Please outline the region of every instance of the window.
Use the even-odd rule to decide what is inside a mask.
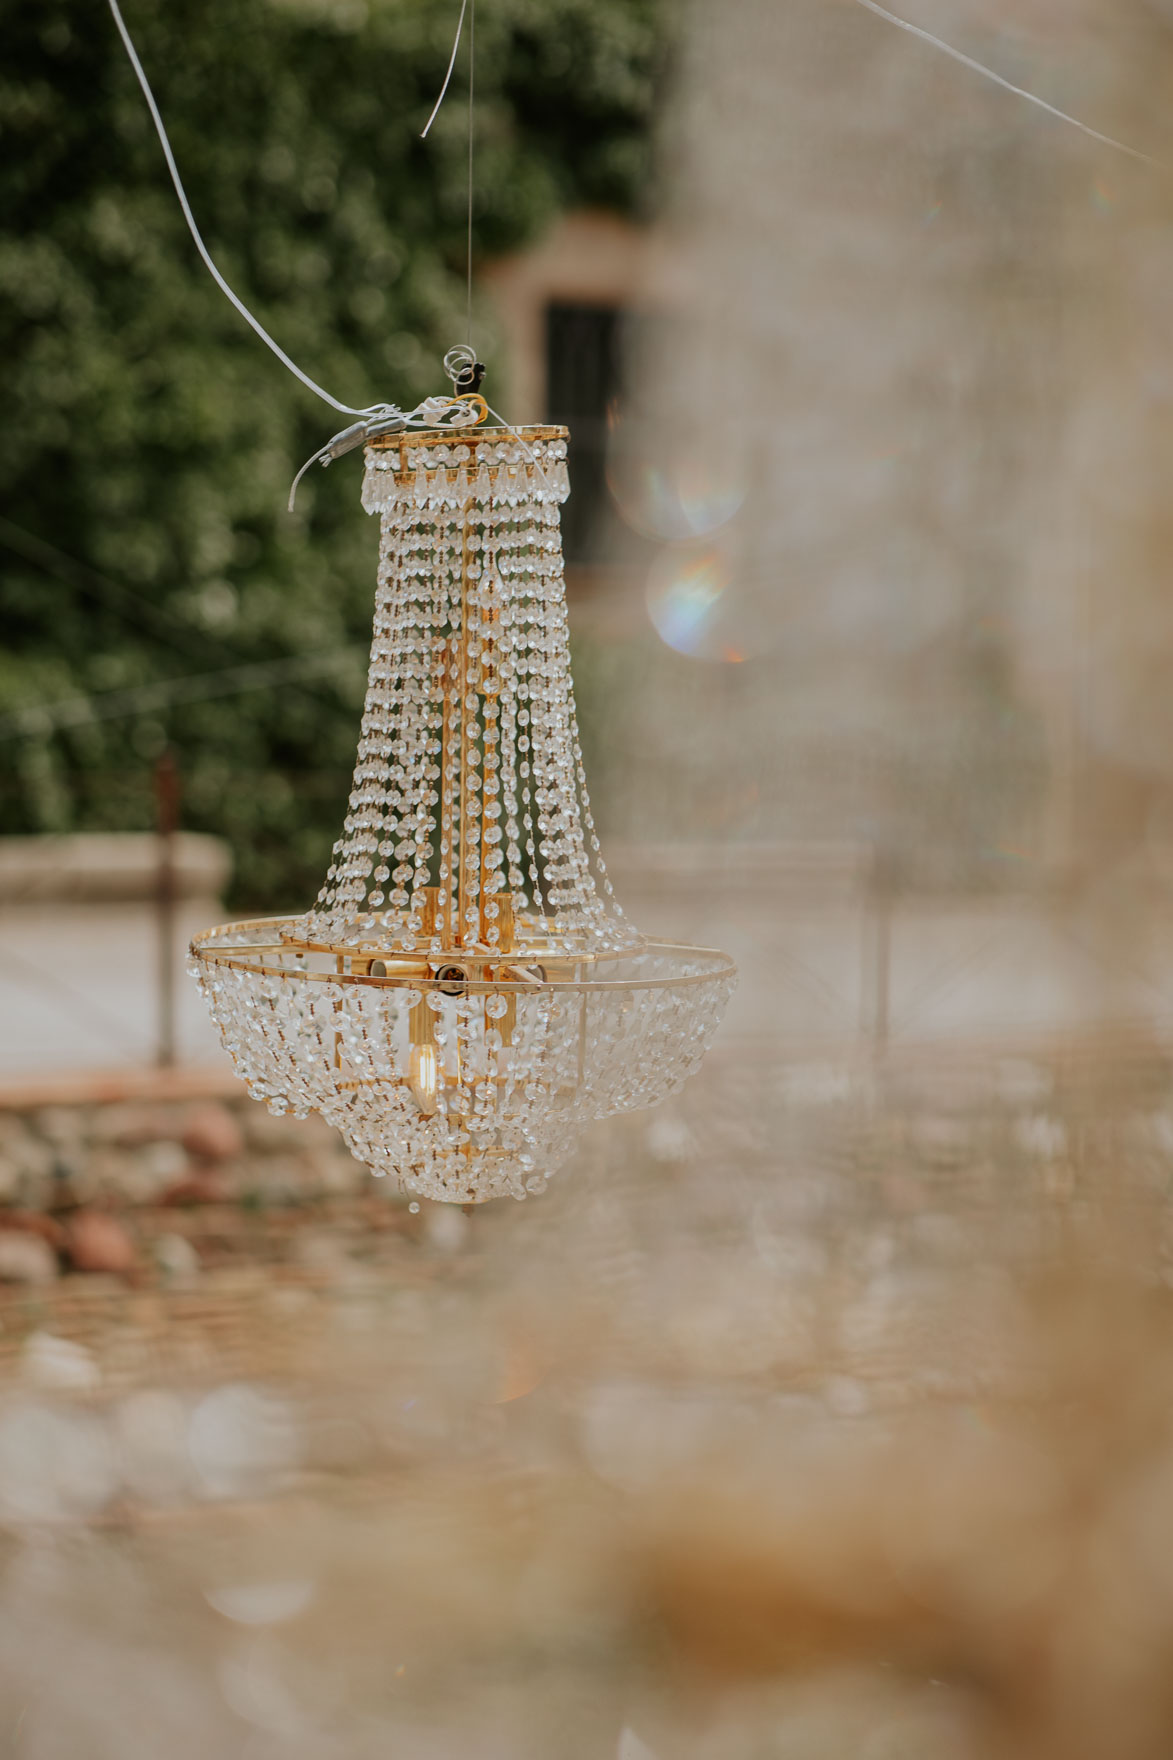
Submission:
[[[569,563],[596,563],[607,554],[616,514],[605,479],[609,411],[621,395],[624,313],[614,306],[553,302],[546,309],[547,420],[571,428],[569,463],[573,493],[563,509],[563,541],[566,558]]]

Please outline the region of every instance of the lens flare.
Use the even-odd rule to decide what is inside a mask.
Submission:
[[[608,445],[606,471],[608,485],[624,521],[640,535],[670,542],[681,542],[706,536],[720,529],[740,510],[745,494],[732,467],[704,451],[682,447],[666,450],[662,431],[653,435],[635,423],[619,421],[612,425]]]
[[[649,573],[646,592],[648,615],[662,641],[673,650],[691,658],[737,664],[746,658],[746,644],[736,631],[737,609],[731,562],[723,548],[707,545],[671,546],[660,552]]]

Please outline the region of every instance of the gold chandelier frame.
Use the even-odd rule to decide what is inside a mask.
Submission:
[[[337,985],[400,989],[435,989],[444,994],[532,993],[536,988],[596,992],[669,988],[710,982],[716,978],[737,976],[735,960],[720,950],[665,940],[645,941],[635,949],[549,958],[543,962],[543,976],[511,977],[490,975],[494,963],[483,956],[469,961],[463,949],[454,949],[464,963],[483,968],[480,976],[445,977],[430,968],[446,962],[450,955],[344,954],[329,946],[283,939],[240,946],[214,946],[214,938],[272,928],[300,919],[266,918],[245,920],[205,930],[192,938],[191,951],[201,964],[221,966],[262,976]],[[578,977],[575,971],[585,965],[680,954],[714,963],[706,971],[662,977],[650,976],[603,979]],[[266,963],[259,956],[270,954],[304,957],[311,952],[336,959],[336,970],[315,970],[302,965]],[[374,974],[369,968],[379,963],[396,969]]]
[[[433,1197],[464,1203],[537,1190],[566,1156],[582,1123],[657,1101],[677,1087],[704,1054],[736,979],[736,965],[724,952],[646,937],[626,921],[610,890],[586,796],[570,676],[557,506],[568,493],[566,428],[483,426],[477,420],[370,438],[362,505],[381,516],[384,540],[368,696],[375,735],[365,719],[346,829],[316,907],[302,915],[247,919],[202,931],[191,942],[192,961],[233,1059],[255,1094],[275,1111],[319,1109],[374,1171]],[[414,874],[408,894],[408,850],[397,849],[396,893],[386,900],[390,848],[363,842],[364,789],[388,786],[362,766],[394,763],[395,718],[389,720],[375,652],[414,656],[403,676],[413,682],[406,763],[416,806]],[[529,776],[530,732],[551,721],[560,703],[568,783],[535,785],[533,809],[497,786],[498,774]],[[500,578],[483,584],[490,527],[506,551],[528,548],[529,602],[547,605],[544,637],[530,612],[518,619]],[[508,888],[501,873],[502,805],[528,826],[529,879],[512,823]],[[422,608],[389,625],[387,609],[404,582]],[[409,583],[420,577],[439,583],[440,598]],[[558,829],[550,844],[546,812]]]

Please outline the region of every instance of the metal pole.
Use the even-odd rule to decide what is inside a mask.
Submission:
[[[893,902],[896,889],[896,863],[891,847],[878,841],[874,847],[870,881],[873,935],[872,1039],[874,1051],[880,1056],[887,1051],[890,1023],[891,940]]]
[[[179,780],[173,752],[168,747],[158,758],[154,772],[157,848],[156,883],[157,1005],[156,1064],[163,1068],[174,1066],[176,1059],[175,1002],[175,938],[176,896],[174,843],[179,811]]]

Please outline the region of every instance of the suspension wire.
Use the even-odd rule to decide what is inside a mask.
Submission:
[[[468,169],[467,266],[466,342],[471,349],[472,343],[473,238],[474,198],[474,109],[476,0],[469,0],[470,14],[468,97]]]
[[[31,703],[0,717],[0,740],[19,737],[40,738],[62,729],[89,725],[98,721],[127,718],[161,711],[180,704],[249,693],[353,668],[361,672],[364,650],[354,647],[302,654],[161,680],[135,687],[112,689],[44,703]]]
[[[105,575],[7,518],[0,517],[0,545],[72,590],[94,598],[128,626],[190,659],[194,639],[210,660],[243,665],[240,654],[222,640],[172,612],[162,604]],[[298,695],[321,701],[321,693],[312,686],[294,684],[292,688]]]
[[[466,342],[471,349],[472,335],[473,228],[474,210],[474,147],[475,141],[474,118],[475,76],[475,14],[476,0],[462,0],[453,46],[442,87],[432,111],[421,133],[421,139],[426,139],[443,103],[451,82],[461,44],[466,16],[469,20],[468,118],[467,123],[468,148],[467,159],[467,275]]]
[[[110,11],[150,113],[185,222],[204,265],[223,294],[277,359],[307,388],[341,415],[370,417],[398,411],[394,405],[385,402],[357,407],[340,402],[309,376],[285,352],[233,290],[214,262],[194,218],[158,105],[116,0],[108,0]],[[876,0],[855,0],[861,7],[938,50],[977,74],[1077,130],[1094,141],[1162,171],[1173,169],[1138,149],[1093,128],[1026,89],[1019,86],[927,30],[888,10]],[[455,37],[443,85],[420,138],[426,138],[448,92],[458,55],[466,16],[470,18],[470,45],[468,105],[468,196],[466,294],[466,337],[471,349],[474,181],[475,0],[462,0]]]
[[[184,218],[202,261],[218,287],[257,335],[290,372],[308,389],[339,413],[354,416],[370,415],[392,407],[384,403],[356,409],[337,400],[298,366],[270,335],[226,281],[208,251],[193,215],[179,172],[164,123],[148,80],[116,0],[108,0],[110,10],[151,115]]]
[[[405,416],[394,404],[378,403],[358,408],[341,403],[309,376],[282,349],[228,284],[208,251],[189,204],[163,119],[117,0],[108,0],[110,11],[149,110],[187,227],[203,262],[218,287],[251,328],[288,370],[307,388],[341,414],[364,418],[341,432],[305,462],[294,480],[289,504],[292,511],[296,489],[306,471],[316,462],[325,464],[362,444],[376,432],[398,430],[432,421],[451,400],[429,398]],[[466,343],[464,351],[470,364],[476,363],[471,343],[472,323],[475,142],[475,0],[462,0],[455,37],[442,88],[420,137],[426,138],[448,92],[462,40],[465,18],[469,18],[468,146],[466,284]],[[488,412],[533,456],[520,434],[494,409]],[[60,704],[55,712],[75,711],[79,703]],[[248,672],[256,678],[257,669],[239,669]],[[0,722],[0,729],[7,732],[9,723]]]
[[[141,635],[147,632],[152,640],[162,642],[189,657],[194,639],[216,660],[234,658],[232,649],[188,620],[166,610],[166,606],[105,575],[5,517],[0,517],[0,545],[71,589],[94,598]],[[145,619],[156,626],[148,631],[144,629]]]
[[[876,0],[856,0],[858,4],[882,19],[919,39],[1012,94],[1030,103],[1053,117],[1066,123],[1093,140],[1159,170],[1168,171],[1172,168],[1142,151],[1097,130],[1024,88],[1016,85],[989,67],[921,27],[888,10]]]

